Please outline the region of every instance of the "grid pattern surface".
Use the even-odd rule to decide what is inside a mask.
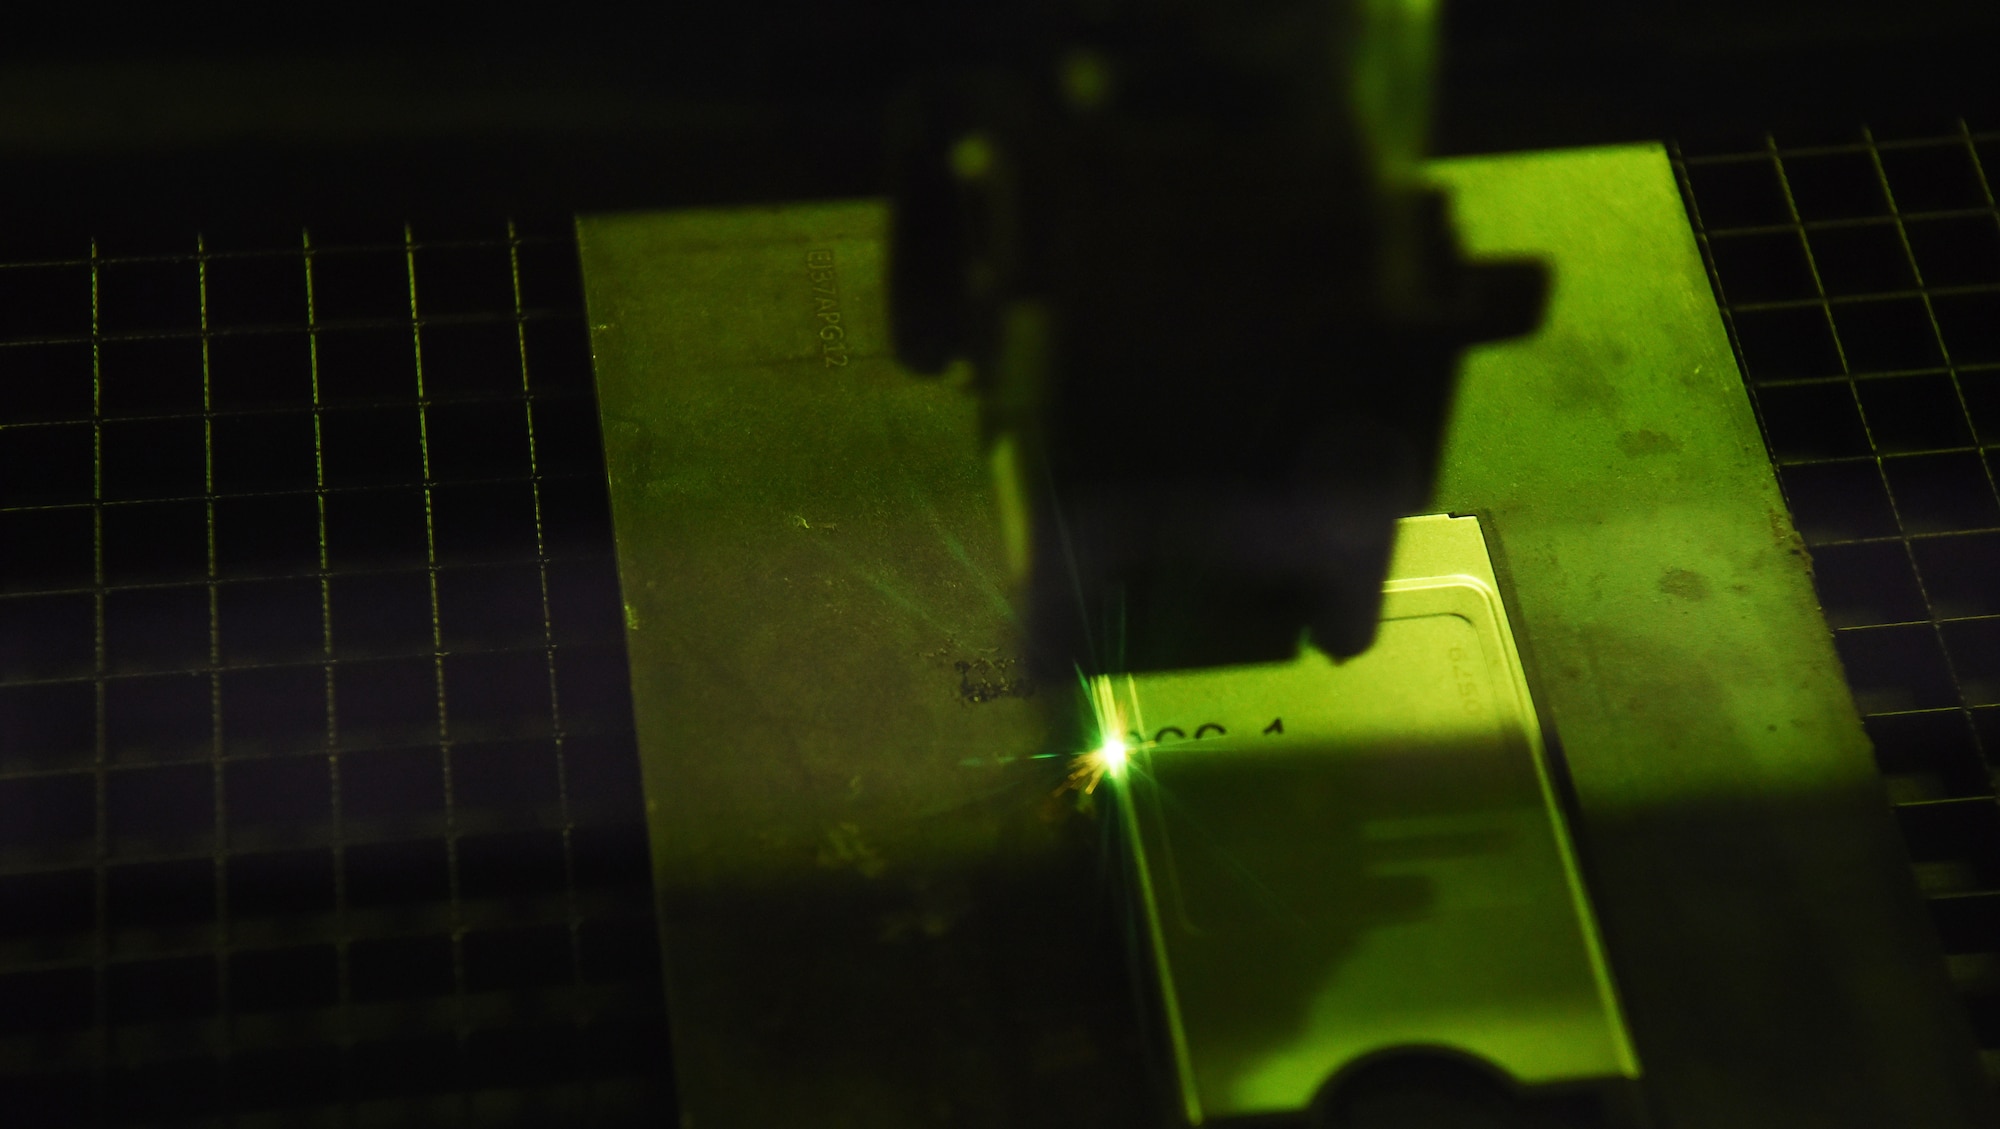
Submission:
[[[1803,144],[1768,135],[1759,141],[1674,152],[1688,207],[1789,507],[1810,550],[1818,592],[1950,962],[1993,1076],[2000,1077],[2000,811],[1994,800],[1993,764],[2000,755],[2000,349],[2000,136],[1959,122],[1948,128],[1897,134],[1864,129]]]
[[[67,258],[0,264],[0,1107],[8,1124],[447,1125],[660,1123],[670,1118],[663,1007],[609,521],[573,243],[564,224],[538,228],[299,231],[287,245],[219,248],[192,234],[168,253],[131,254],[82,239]]]
[[[0,264],[0,1112],[21,1125],[664,1124],[672,1106],[618,599],[576,264],[566,225],[307,231],[238,245],[153,233]],[[1993,195],[2000,137],[1956,129],[1677,148],[1675,165],[1789,505],[1811,548],[1820,595],[1982,1044],[2000,1066],[2000,820],[1989,767],[2000,738],[2000,218]]]

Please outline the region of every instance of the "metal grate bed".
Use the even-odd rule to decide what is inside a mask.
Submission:
[[[119,232],[0,262],[0,1110],[20,1125],[663,1124],[673,1108],[617,589],[573,241],[557,223],[327,227],[239,237],[181,229]],[[2000,136],[1949,129],[1675,148],[1676,167],[1789,502],[1812,551],[1820,593],[1988,1059],[2000,1067],[2000,824],[1988,764],[2000,744],[2000,510],[1991,452],[2000,442]]]
[[[217,247],[191,235],[177,253],[135,254],[80,240],[71,258],[0,265],[0,1105],[11,1124],[466,1124],[657,1122],[667,1117],[663,1008],[609,527],[574,250],[566,228],[301,232],[291,246]]]
[[[1881,133],[1865,129],[1799,144],[1771,136],[1745,144],[1678,148],[1675,157],[1693,222],[1794,520],[1810,548],[1818,591],[1951,964],[1993,1074],[2000,1075],[2000,809],[1994,802],[1992,763],[2000,754],[2000,433],[2000,211],[1994,206],[2000,135],[1960,123],[1948,128]]]

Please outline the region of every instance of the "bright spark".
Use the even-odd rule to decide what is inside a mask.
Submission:
[[[1092,793],[1105,776],[1121,777],[1127,765],[1131,751],[1124,737],[1126,731],[1124,713],[1117,700],[1110,676],[1099,676],[1085,682],[1099,741],[1097,748],[1075,756],[1071,761],[1069,774],[1057,794],[1073,790],[1087,795]]]
[[[1127,762],[1129,751],[1125,741],[1116,735],[1106,738],[1095,754],[1104,765],[1107,773],[1116,775],[1122,772]]]

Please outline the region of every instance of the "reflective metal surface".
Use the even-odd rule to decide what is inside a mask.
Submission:
[[[880,205],[860,202],[586,219],[580,224],[683,1102],[695,1125],[1158,1125],[1129,983],[1126,925],[1112,916],[1103,817],[1051,797],[1085,738],[1067,693],[1021,680],[1017,586],[971,392],[952,376],[924,382],[894,368],[882,324]],[[1988,1099],[1912,882],[1662,151],[1647,146],[1444,162],[1470,254],[1544,256],[1558,278],[1547,327],[1533,339],[1474,351],[1460,379],[1434,510],[1480,516],[1529,682],[1578,804],[1572,828],[1653,1107],[1666,1125],[1981,1125]]]
[[[1540,731],[1476,519],[1435,516],[1401,521],[1378,641],[1367,653],[1339,664],[1311,647],[1291,663],[1113,679],[1115,709],[1134,751],[1119,781],[1186,1113],[1194,1124],[1214,1116],[1305,1109],[1326,1082],[1370,1054],[1433,1046],[1476,1056],[1526,1085],[1637,1075],[1548,770]]]

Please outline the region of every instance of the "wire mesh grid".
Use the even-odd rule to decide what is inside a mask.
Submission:
[[[91,244],[75,259],[0,265],[0,1106],[13,1124],[479,1124],[656,1121],[666,1116],[664,1017],[606,500],[573,245],[564,232],[525,233],[511,224],[464,239],[424,239],[409,228],[369,241],[216,252],[196,236],[185,254],[119,257]]]
[[[573,246],[564,231],[506,228],[480,233],[411,230],[265,246],[131,256],[84,243],[73,257],[0,264],[0,1106],[14,1124],[459,1124],[656,1122],[670,1116],[664,1025],[611,545]],[[1988,761],[2000,748],[2000,500],[1991,459],[2000,439],[2000,215],[1993,202],[1996,134],[1956,131],[1805,146],[1759,144],[1674,155],[1697,234],[1838,645],[1983,1045],[2000,1051],[2000,829]]]
[[[1994,473],[2000,454],[2000,219],[1993,177],[2000,172],[2000,134],[1979,132],[1960,120],[1954,129],[1885,138],[1866,128],[1830,144],[1787,146],[1768,134],[1759,143],[1709,152],[1673,151],[1688,209],[1790,509],[1812,555],[1815,583],[1949,959],[1992,1073],[2000,1077],[2000,810],[1994,802],[1993,761],[2000,756],[2000,495]]]

